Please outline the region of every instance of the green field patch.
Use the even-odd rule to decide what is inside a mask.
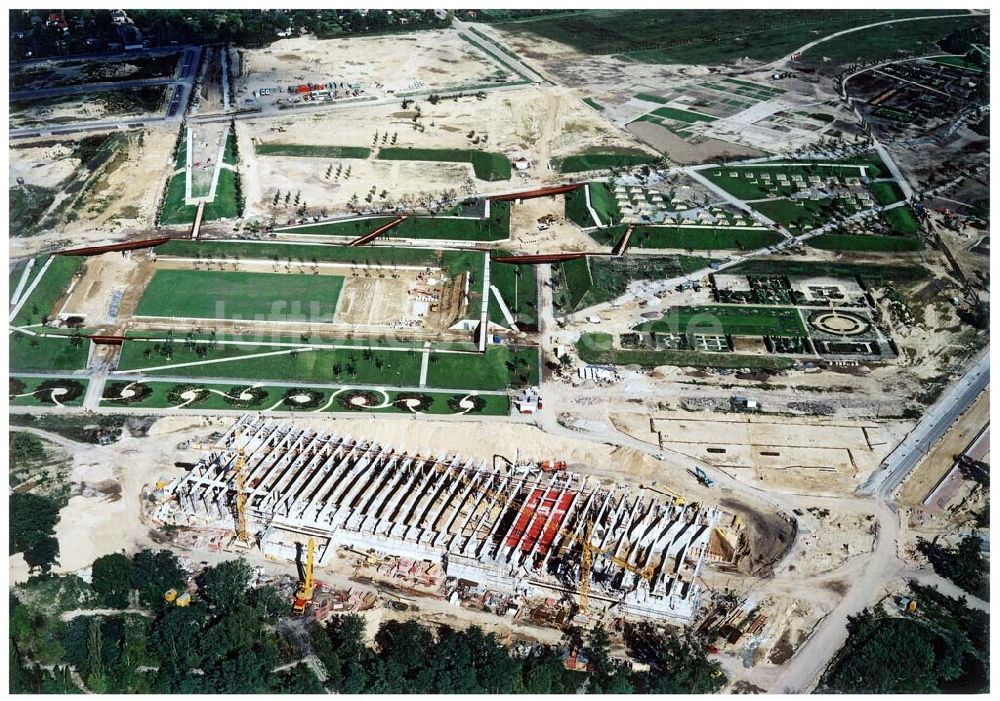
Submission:
[[[539,372],[539,350],[532,348],[513,350],[508,346],[488,346],[485,354],[472,353],[458,354],[432,353],[429,360],[427,379],[427,386],[483,390],[500,390],[538,384]]]
[[[912,236],[892,236],[837,234],[823,234],[808,241],[806,245],[813,248],[826,250],[885,252],[909,252],[922,250],[925,246],[920,238]]]
[[[904,199],[902,191],[896,183],[892,182],[879,182],[871,184],[871,190],[873,197],[878,204],[882,206],[889,205]]]
[[[659,162],[660,157],[635,150],[623,149],[619,152],[607,152],[578,154],[556,159],[553,159],[553,165],[559,172],[566,173],[629,167]]]
[[[19,237],[31,235],[37,225],[41,222],[42,216],[53,203],[58,190],[27,184],[9,189],[9,219],[8,228],[10,237]]]
[[[552,264],[553,276],[559,289],[561,306],[568,310],[574,310],[578,308],[593,284],[589,266],[588,259],[585,257]]]
[[[784,199],[753,203],[751,206],[765,216],[796,232],[803,232],[816,227],[825,222],[835,209],[836,201],[826,198],[815,200],[808,199],[795,201]]]
[[[651,322],[644,322],[639,328],[652,332],[671,333],[701,333],[706,334],[719,333],[736,336],[807,336],[806,331],[798,310],[791,307],[761,307],[744,305],[734,306],[707,305],[703,306],[671,307],[665,310],[663,319]]]
[[[232,272],[158,269],[147,286],[136,310],[137,316],[187,317],[209,319],[292,319],[301,317],[314,322],[331,322],[343,281],[341,276]]]
[[[913,282],[928,277],[929,271],[920,265],[897,265],[842,263],[829,261],[781,260],[756,259],[740,263],[727,270],[728,274],[748,275],[793,275],[823,277],[837,277],[858,278],[864,280],[886,280],[903,283]]]
[[[908,206],[902,206],[890,209],[882,214],[883,219],[892,229],[896,233],[902,235],[912,235],[917,233],[920,227],[916,218]]]
[[[775,244],[783,239],[780,233],[765,228],[733,227],[688,227],[672,225],[662,226],[636,226],[630,239],[629,246],[641,248],[692,250],[751,250]],[[597,241],[606,245],[613,245],[624,233],[627,227],[622,225],[591,232],[591,236]]]
[[[89,380],[85,377],[75,378],[42,378],[23,376],[10,376],[9,381],[10,387],[9,406],[56,406],[60,404],[64,406],[77,407],[82,406]]]
[[[605,108],[602,105],[592,98],[583,98],[583,102],[589,106],[599,111],[604,111]]]
[[[702,367],[732,369],[748,368],[778,370],[791,368],[794,363],[792,359],[781,356],[759,355],[743,355],[731,353],[715,353],[692,351],[648,350],[630,350],[613,348],[612,335],[604,333],[586,333],[581,335],[576,347],[581,360],[588,363],[607,365],[638,365],[644,367],[654,367],[667,365],[685,367]]]
[[[15,333],[10,336],[9,351],[9,371],[67,371],[83,369],[86,367],[90,344],[89,340],[79,337],[75,339],[71,336],[31,336],[21,333]]]
[[[607,183],[599,182],[587,183],[591,201],[591,206],[598,216],[600,220],[599,225],[613,225],[615,221],[621,219],[621,212],[616,198],[611,188]]]
[[[687,123],[706,122],[714,122],[718,118],[711,116],[669,107],[661,107],[652,112],[654,115],[670,119]]]
[[[338,159],[365,159],[370,156],[371,150],[365,147],[306,144],[258,143],[255,147],[255,153],[259,156],[274,156],[307,157]]]
[[[588,269],[586,277],[573,266],[567,275],[564,267],[560,274],[560,283],[557,287],[558,300],[565,311],[572,312],[581,308],[609,301],[624,294],[629,283],[636,280],[652,280],[677,278],[709,267],[712,260],[707,258],[679,255],[662,256],[594,257],[586,259]]]
[[[471,163],[477,179],[488,181],[509,180],[511,175],[510,162],[504,154],[481,151],[458,149],[424,149],[393,147],[379,149],[377,157],[382,160],[399,160],[441,162],[452,162]]]
[[[930,59],[932,62],[944,65],[954,66],[978,72],[982,72],[983,68],[977,64],[969,62],[962,56],[943,56]]]
[[[386,233],[385,237],[440,240],[497,241],[509,238],[510,232],[510,202],[490,202],[490,218],[460,218],[444,216],[411,216],[398,226]],[[306,235],[335,235],[355,238],[372,231],[395,220],[395,217],[373,217],[343,220],[325,223],[277,228],[277,232]]]
[[[535,266],[492,263],[490,273],[490,284],[498,289],[508,308],[518,323],[533,326],[537,324],[538,291]],[[498,304],[491,293],[488,311],[490,321],[506,326],[507,322]],[[497,255],[504,254],[498,250]]]
[[[649,93],[640,93],[633,96],[637,99],[644,101],[651,102],[659,104],[667,104],[670,100],[661,96]]]
[[[42,277],[29,296],[12,322],[15,327],[42,323],[42,318],[58,311],[55,307],[56,303],[68,288],[74,276],[82,267],[86,261],[85,257],[56,255]],[[27,291],[41,270],[45,261],[45,257],[38,257],[29,279],[21,295]]]

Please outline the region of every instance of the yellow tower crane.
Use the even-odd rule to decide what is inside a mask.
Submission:
[[[587,613],[589,600],[590,577],[594,554],[603,555],[615,564],[645,580],[651,579],[655,574],[655,568],[651,565],[641,568],[615,555],[609,554],[608,550],[597,548],[592,545],[593,520],[588,518],[585,533],[582,537],[568,530],[562,530],[561,535],[580,542],[582,547],[581,558],[581,567],[579,591],[580,608],[583,613]]]
[[[238,446],[236,454],[235,473],[234,478],[236,493],[237,527],[237,536],[245,545],[250,545],[248,529],[247,508],[247,498],[245,490],[246,485],[245,462],[245,451],[243,446]],[[239,435],[236,438],[237,442],[240,437]]]
[[[313,579],[314,549],[315,543],[314,538],[310,537],[308,543],[308,547],[306,563],[299,588],[296,591],[292,609],[294,614],[299,615],[304,614],[306,608],[312,601],[315,587]]]

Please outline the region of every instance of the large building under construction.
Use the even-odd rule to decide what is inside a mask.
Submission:
[[[696,583],[721,511],[618,485],[608,485],[557,466],[469,458],[442,453],[421,456],[371,441],[309,429],[255,415],[243,415],[187,474],[170,482],[155,517],[176,525],[231,528],[267,554],[294,560],[298,545],[313,536],[322,567],[340,546],[432,561],[443,566],[447,576],[471,580],[503,591],[532,595],[588,595],[591,607],[615,606],[620,613],[684,621],[692,618],[699,604],[700,586]]]

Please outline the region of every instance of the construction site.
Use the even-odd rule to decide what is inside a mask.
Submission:
[[[341,547],[440,564],[447,577],[484,584],[497,591],[528,596],[578,597],[580,610],[617,608],[617,614],[686,622],[695,617],[702,593],[697,578],[708,561],[721,559],[718,549],[710,546],[725,518],[720,508],[685,502],[682,497],[652,498],[566,470],[566,462],[481,459],[443,453],[424,456],[367,440],[307,429],[248,414],[233,423],[216,445],[207,446],[189,473],[161,483],[153,518],[162,524],[233,530],[235,547],[256,548],[275,558],[295,560],[306,540],[316,540],[319,567],[330,563]]]

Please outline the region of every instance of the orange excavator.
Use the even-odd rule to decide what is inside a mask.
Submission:
[[[567,468],[567,464],[564,460],[551,460],[542,461],[538,464],[540,469],[544,472],[548,473],[552,472],[565,471]]]

